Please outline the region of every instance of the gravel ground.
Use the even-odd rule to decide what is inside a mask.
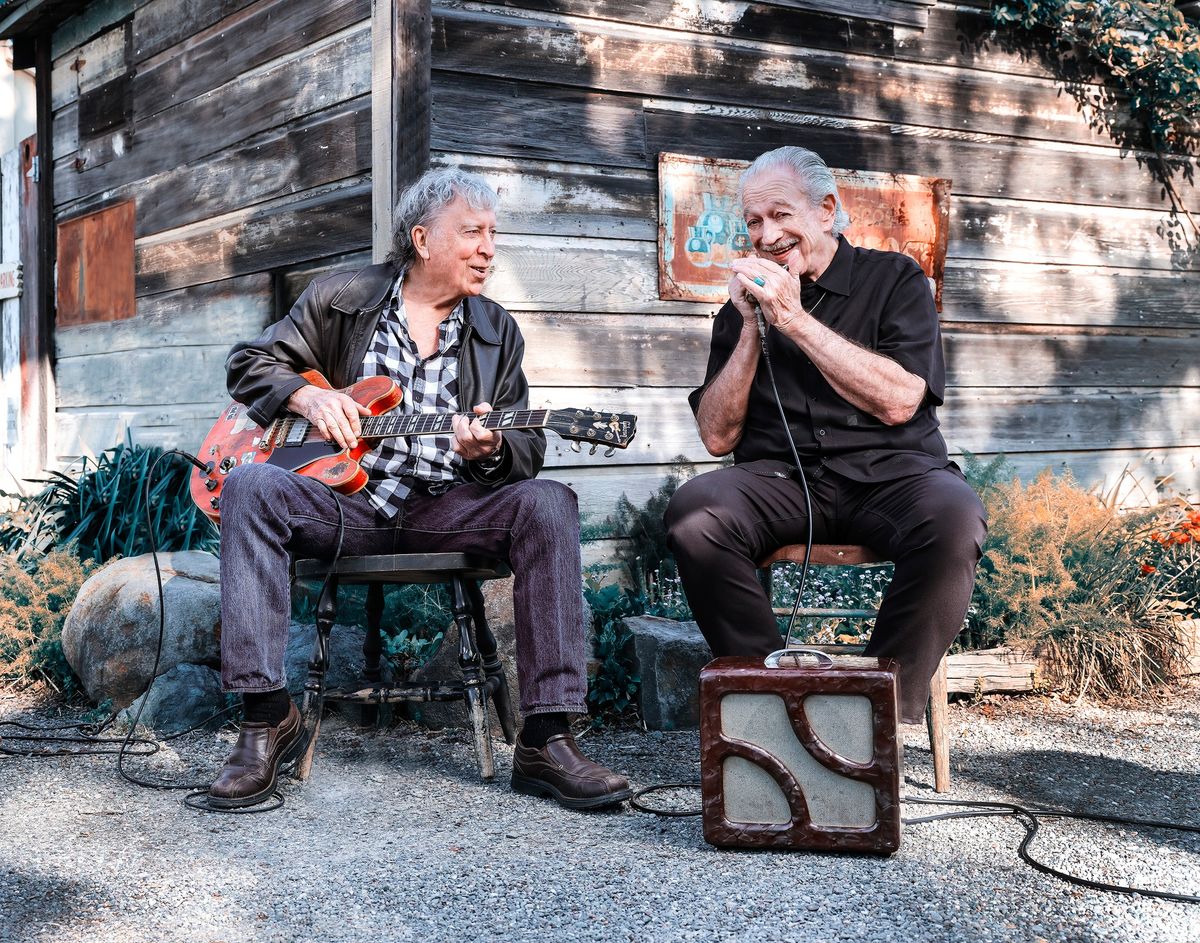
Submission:
[[[312,780],[285,786],[286,809],[262,816],[199,814],[181,806],[180,795],[136,789],[117,778],[109,757],[29,760],[0,757],[0,939],[19,941],[202,941],[615,940],[1194,941],[1200,938],[1200,906],[1084,890],[1032,871],[1014,855],[1022,830],[1012,820],[978,819],[907,827],[899,853],[888,859],[842,855],[719,851],[704,844],[699,819],[658,819],[629,810],[581,815],[510,792],[506,783],[511,752],[498,744],[499,776],[492,786],[478,782],[469,744],[456,733],[432,734],[405,725],[365,733],[335,718],[325,724]],[[1124,710],[1065,705],[1048,699],[999,700],[951,708],[953,798],[1000,799],[1200,823],[1200,681],[1192,681],[1155,709]],[[1049,824],[1035,849],[1046,861],[1099,880],[1133,882],[1200,895],[1200,838],[1078,824]],[[698,778],[698,736],[694,733],[656,734],[625,730],[590,734],[584,741],[588,753],[627,773],[640,785]],[[141,767],[167,775],[211,774],[234,738],[229,730],[184,739]],[[924,738],[906,733],[906,793],[931,796],[932,770]],[[0,718],[53,719],[27,699],[0,693]]]

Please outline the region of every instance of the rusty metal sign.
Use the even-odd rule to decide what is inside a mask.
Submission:
[[[736,199],[738,177],[750,162],[707,158],[663,152],[659,156],[659,299],[721,303],[728,297],[729,262],[751,252],[750,238]],[[950,179],[832,169],[843,205],[852,219],[844,234],[853,245],[902,252],[916,259],[928,278],[939,312],[942,307],[942,288],[948,235]]]

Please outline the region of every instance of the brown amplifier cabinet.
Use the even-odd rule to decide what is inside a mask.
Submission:
[[[768,667],[761,658],[723,657],[710,662],[700,674],[701,755],[704,838],[713,845],[731,847],[893,853],[900,844],[900,773],[896,665],[889,659],[788,652],[783,658],[784,666]]]

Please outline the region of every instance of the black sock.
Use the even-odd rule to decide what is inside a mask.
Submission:
[[[526,717],[519,737],[520,743],[530,748],[541,749],[552,736],[571,732],[567,713],[538,713]]]
[[[243,721],[265,723],[269,726],[278,726],[287,716],[291,702],[290,696],[285,688],[267,692],[244,692],[243,697]]]

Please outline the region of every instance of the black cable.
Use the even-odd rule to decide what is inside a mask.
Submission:
[[[219,808],[209,805],[206,800],[210,783],[186,783],[138,778],[124,769],[125,757],[147,757],[159,752],[163,743],[182,737],[237,709],[233,706],[222,709],[182,731],[156,739],[134,735],[149,697],[142,696],[125,737],[100,736],[118,719],[121,710],[115,709],[102,721],[73,723],[50,726],[29,725],[16,721],[0,721],[0,727],[10,727],[31,733],[10,734],[0,740],[0,754],[29,758],[88,755],[117,755],[117,773],[132,785],[159,790],[191,790],[184,798],[184,804],[196,810],[236,814],[256,814],[282,808],[285,800],[277,789],[265,802],[251,807]],[[214,467],[177,448],[162,452],[151,465],[143,488],[143,497],[150,550],[155,570],[159,602],[159,622],[155,656],[146,695],[158,676],[165,635],[165,598],[154,528],[150,512],[150,485],[158,463],[169,455],[179,455],[208,475]],[[326,482],[320,482],[329,492],[338,510],[338,531],[335,552],[319,592],[323,596],[332,578],[343,547],[345,527],[343,507],[337,494]],[[15,750],[4,745],[4,741],[78,744],[75,748]],[[319,713],[323,708],[325,691],[325,672],[318,683],[316,709]],[[72,735],[58,735],[67,730],[78,731]]]
[[[1014,803],[941,799],[905,796],[900,799],[904,803],[960,807],[969,810],[902,819],[909,826],[947,820],[986,817],[1016,818],[1026,831],[1017,849],[1018,857],[1036,870],[1075,885],[1111,893],[1135,895],[1186,903],[1200,903],[1200,896],[1096,881],[1063,871],[1034,858],[1029,850],[1038,834],[1041,820],[1055,818],[1200,834],[1200,826],[1176,823],[1018,805]],[[647,787],[635,792],[629,802],[635,810],[663,817],[677,818],[703,815],[703,809],[672,810],[648,805],[642,801],[643,797],[660,791],[701,787],[699,782],[672,782]]]
[[[784,648],[789,648],[795,623],[807,580],[813,543],[812,501],[805,472],[790,427],[776,382],[768,347],[768,327],[760,306],[756,306],[758,328],[763,359],[766,366],[774,397],[797,471],[805,500],[806,516],[806,531],[805,554],[801,569],[800,577],[785,637]],[[814,306],[813,311],[824,299],[824,293]]]

